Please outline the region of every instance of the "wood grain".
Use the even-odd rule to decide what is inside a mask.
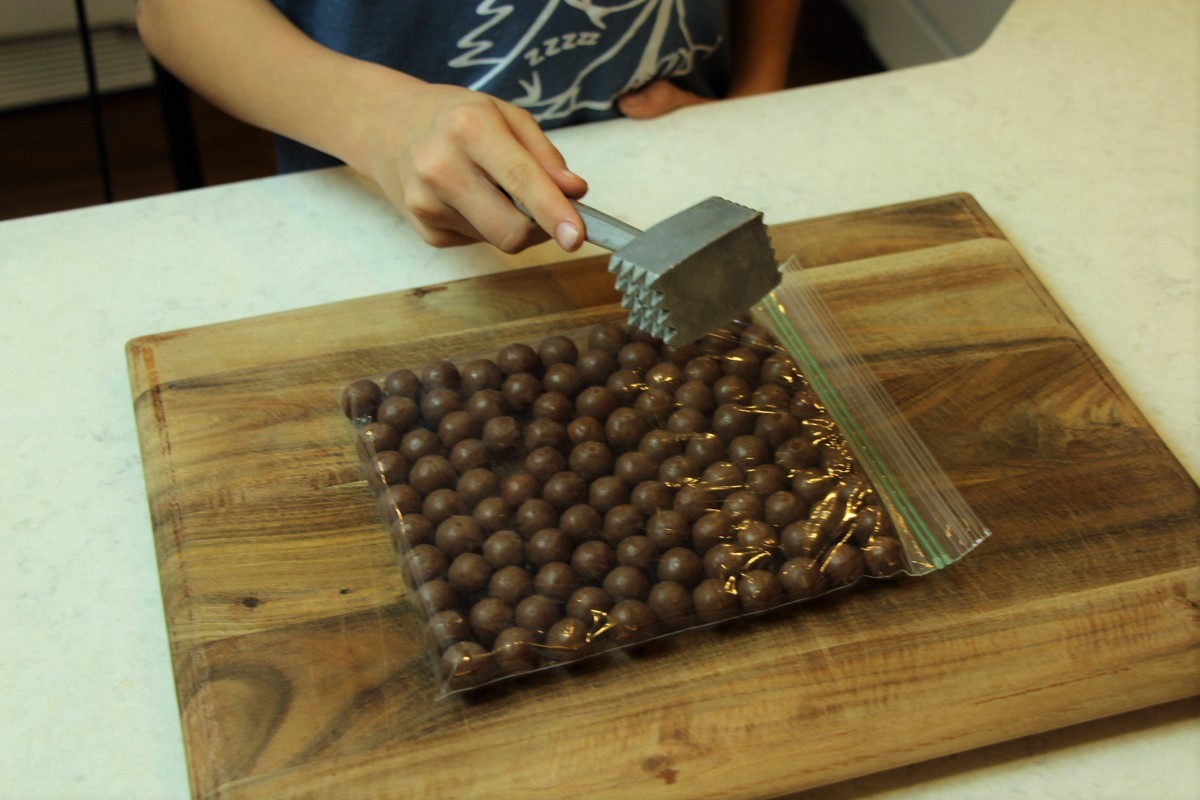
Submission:
[[[196,797],[767,797],[1199,693],[1200,493],[1002,234],[969,196],[957,195],[774,227],[775,248],[815,268],[826,302],[994,535],[966,560],[931,577],[871,586],[740,626],[687,634],[464,697],[435,702],[432,675],[335,398],[344,382],[406,364],[493,350],[501,341],[534,338],[620,315],[602,261],[555,265],[135,340],[128,355],[193,791]]]

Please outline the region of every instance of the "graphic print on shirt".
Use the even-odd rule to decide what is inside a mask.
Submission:
[[[514,3],[498,0],[481,0],[474,11],[480,23],[457,41],[458,54],[447,63],[452,68],[470,70],[469,87],[504,99],[531,112],[540,123],[564,118],[580,110],[608,110],[616,98],[657,78],[685,75],[722,44],[718,33],[711,42],[697,42],[688,26],[686,0],[545,0],[540,11],[525,10],[513,17]],[[526,25],[525,31],[513,26]]]

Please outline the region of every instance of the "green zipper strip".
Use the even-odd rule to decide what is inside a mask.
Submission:
[[[872,472],[871,478],[887,492],[888,497],[902,513],[922,548],[937,569],[943,568],[954,561],[942,546],[939,536],[933,532],[906,493],[896,482],[885,461],[862,430],[854,416],[844,404],[815,357],[795,327],[784,313],[776,295],[772,292],[761,305],[775,325],[792,354],[801,364],[807,377],[817,390],[820,397],[830,409],[838,423]],[[831,339],[835,337],[830,323],[826,327]]]

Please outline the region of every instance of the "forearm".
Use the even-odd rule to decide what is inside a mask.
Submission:
[[[786,87],[796,24],[802,0],[734,0],[732,29],[733,70],[728,97],[739,97],[779,90]]]
[[[336,53],[318,44],[297,29],[267,0],[139,0],[138,27],[151,53],[190,87],[231,114],[247,122],[302,142],[362,169],[366,158],[357,124],[362,106],[377,92],[402,91],[422,84],[409,76]]]

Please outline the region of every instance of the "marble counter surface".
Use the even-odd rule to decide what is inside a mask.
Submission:
[[[0,503],[7,534],[0,548],[0,583],[6,596],[0,682],[0,796],[29,798],[186,797],[187,782],[145,494],[122,347],[134,336],[407,288],[519,266],[553,257],[547,246],[512,258],[482,247],[445,251],[429,250],[368,186],[346,170],[329,170],[0,223],[0,269],[4,290],[0,437],[8,456],[0,464]],[[1077,0],[1017,0],[990,41],[966,58],[848,81],[689,109],[652,122],[617,121],[559,131],[553,136],[574,169],[592,181],[589,203],[643,227],[712,193],[763,209],[773,223],[964,190],[976,195],[1193,476],[1200,474],[1200,8],[1189,0],[1101,5]],[[804,797],[1195,797],[1200,790],[1200,709],[1192,699],[842,784]]]

